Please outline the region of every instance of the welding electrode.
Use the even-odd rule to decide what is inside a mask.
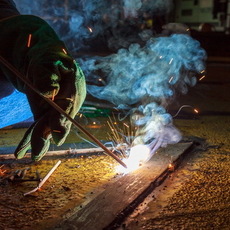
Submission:
[[[22,74],[12,65],[0,55],[0,62],[19,78],[22,81],[30,88],[36,93],[40,96],[55,109],[60,113],[63,115],[70,121],[78,128],[90,138],[103,149],[106,153],[112,157],[119,163],[124,167],[127,168],[126,164],[119,158],[107,148],[96,138],[86,130],[75,120],[71,117],[61,108],[58,105],[48,98],[47,98],[38,91]]]

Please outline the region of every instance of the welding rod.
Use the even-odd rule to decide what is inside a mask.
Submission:
[[[19,71],[11,64],[4,58],[0,55],[0,62],[19,78],[22,81],[30,88],[36,93],[39,95],[56,110],[63,115],[70,121],[79,129],[84,133],[90,138],[103,149],[106,153],[112,157],[119,163],[124,167],[127,168],[126,164],[119,158],[113,153],[105,146],[95,137],[91,134],[75,120],[67,114],[64,110],[51,100],[40,93]]]

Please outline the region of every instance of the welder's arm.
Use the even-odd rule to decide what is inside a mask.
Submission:
[[[25,156],[27,150],[31,148],[32,159],[37,161],[41,159],[48,150],[51,137],[57,145],[63,144],[71,128],[71,122],[63,115],[62,115],[44,101],[45,100],[26,86],[26,94],[33,113],[35,121],[27,131],[22,140],[19,144],[15,152],[15,157],[19,159]],[[34,85],[43,95],[53,101],[69,115],[74,118],[81,106],[85,97],[85,82],[83,73],[77,65],[73,64],[71,59],[72,68],[61,61],[57,61],[57,63],[50,63],[47,70],[42,73],[39,71],[33,73]],[[49,72],[49,67],[53,67],[54,64],[56,70]],[[45,77],[43,80],[42,76]],[[42,68],[43,66],[38,67]]]
[[[15,16],[13,15],[18,15],[20,14],[18,10],[17,11],[16,6],[13,0],[0,0],[0,20],[5,18]]]
[[[74,118],[81,106],[85,98],[86,93],[85,80],[84,76],[80,68],[69,54],[66,48],[49,25],[38,17],[22,15],[11,18],[0,22],[0,26],[3,35],[0,39],[0,52],[3,57],[22,73],[37,90],[43,95],[53,101],[65,111],[69,115]],[[31,149],[32,159],[37,161],[41,159],[48,150],[51,137],[57,145],[61,145],[65,140],[70,130],[71,123],[66,117],[62,115],[54,109],[29,87],[25,83],[21,81],[4,66],[0,66],[7,80],[13,84],[19,91],[24,92],[27,96],[35,121],[25,134],[22,140],[19,144],[15,152],[16,158],[23,158],[29,148]]]

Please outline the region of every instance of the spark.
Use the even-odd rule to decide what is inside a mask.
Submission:
[[[102,126],[99,121],[92,121],[92,123],[86,126],[89,128],[96,129],[103,127]]]
[[[122,167],[118,165],[115,170],[119,173],[126,174],[136,170],[141,167],[141,166],[152,158],[152,157],[162,145],[164,139],[163,134],[153,139],[151,143],[147,144],[138,144],[134,145],[134,141],[137,137],[137,128],[132,122],[127,124],[127,122],[122,122],[123,129],[117,124],[117,120],[113,121],[111,117],[109,117],[109,121],[107,123],[111,131],[112,135],[109,135],[110,142],[116,152],[121,154],[124,158],[123,161],[127,168]]]
[[[93,31],[91,27],[87,27],[90,33],[94,32]]]
[[[63,47],[62,51],[66,54],[67,54],[67,52]]]
[[[126,126],[128,128],[130,127],[125,123],[123,123],[125,127]]]
[[[56,88],[55,90],[54,88],[51,100],[54,101],[55,96],[56,92]]]
[[[129,150],[133,141],[135,134],[135,129],[132,128],[134,127],[126,123],[123,123],[119,125],[114,115],[113,114],[113,118],[109,117],[109,121],[107,121],[107,123],[111,132],[112,133],[108,133],[108,139],[111,140],[116,151],[121,154],[122,157],[127,158],[128,154],[129,154]]]
[[[169,81],[170,84],[173,79],[173,76],[172,76]]]
[[[170,170],[174,170],[174,165],[171,163],[169,163],[168,168]]]
[[[72,102],[75,100],[71,98],[66,98],[64,99]]]
[[[106,83],[102,78],[98,78],[98,81],[105,85],[106,85]]]
[[[194,108],[194,112],[198,114],[200,112],[198,110]]]
[[[192,108],[194,112],[198,114],[199,113],[198,109],[195,108],[190,105],[184,105],[182,106],[181,106],[177,112],[173,117],[174,118],[179,114],[182,109],[187,107]]]
[[[205,75],[204,75],[198,80],[200,81],[205,78]]]
[[[31,44],[31,42],[32,34],[29,34],[28,38],[27,47],[29,48]]]
[[[169,65],[172,63],[173,59],[172,57],[169,63]]]
[[[117,153],[119,153],[124,157],[123,162],[126,164],[127,168],[121,167],[120,165],[116,168],[116,172],[126,174],[135,170],[139,168],[151,158],[156,152],[159,147],[161,147],[163,137],[160,136],[152,141],[151,143],[147,144],[140,144],[134,145],[134,140],[137,136],[137,132],[138,130],[136,126],[131,122],[132,123],[122,122],[123,128],[121,128],[121,125],[117,125],[117,122],[114,116],[113,120],[110,116],[109,118],[109,122],[108,120],[107,123],[111,131],[111,133],[109,136],[109,140],[111,140],[112,145],[114,149]]]
[[[61,131],[59,130],[52,130],[52,131],[57,133],[61,133]]]

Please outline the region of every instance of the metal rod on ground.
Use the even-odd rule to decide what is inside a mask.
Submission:
[[[102,144],[100,141],[91,134],[84,128],[75,120],[71,117],[61,108],[58,105],[48,98],[47,98],[40,93],[19,71],[11,64],[5,59],[0,55],[0,59],[1,63],[11,71],[22,81],[30,88],[39,95],[48,103],[60,113],[63,115],[70,121],[79,129],[84,133],[90,138],[103,149],[104,149],[105,152],[112,157],[119,163],[124,167],[127,168],[126,164],[119,158]]]
[[[42,180],[35,189],[32,190],[26,193],[24,193],[24,197],[25,196],[35,192],[43,186],[43,185],[52,174],[57,168],[61,163],[60,159],[53,167],[49,172]]]

